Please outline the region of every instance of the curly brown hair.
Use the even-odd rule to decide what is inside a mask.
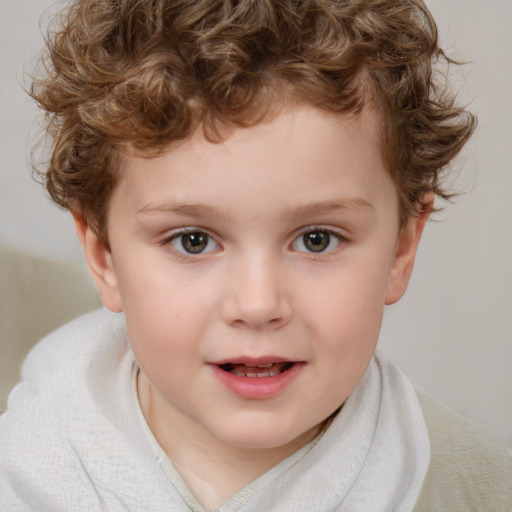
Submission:
[[[53,142],[51,159],[44,172],[46,187],[54,201],[63,207],[80,212],[107,245],[106,212],[110,195],[116,184],[122,153],[134,150],[149,157],[167,149],[172,142],[185,139],[201,127],[209,141],[222,139],[220,127],[246,127],[260,122],[273,115],[283,103],[307,104],[333,113],[356,114],[369,103],[380,113],[385,162],[398,190],[401,224],[419,210],[425,192],[432,192],[446,199],[449,195],[440,182],[441,172],[460,150],[475,128],[475,116],[455,105],[453,96],[438,82],[436,70],[439,62],[452,62],[439,47],[435,22],[421,0],[74,0],[56,21],[57,26],[48,32],[46,52],[43,57],[43,75],[33,81],[31,94],[47,114],[47,128]]]

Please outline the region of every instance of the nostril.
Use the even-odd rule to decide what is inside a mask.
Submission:
[[[283,317],[276,317],[268,319],[260,319],[244,317],[245,318],[237,318],[229,322],[230,326],[239,328],[248,327],[256,329],[263,329],[268,328],[273,329],[277,329],[284,325],[288,323],[287,318]]]
[[[291,315],[291,309],[278,280],[276,281],[274,273],[270,274],[268,269],[256,272],[253,268],[250,272],[251,276],[243,275],[229,291],[223,302],[221,316],[226,323],[234,327],[269,328],[278,328],[287,323]]]

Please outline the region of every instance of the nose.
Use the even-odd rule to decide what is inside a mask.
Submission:
[[[264,259],[253,258],[234,269],[228,278],[231,284],[222,306],[222,319],[231,326],[240,327],[249,327],[255,329],[277,329],[284,326],[290,321],[292,314],[292,309],[289,298],[286,292],[284,270],[277,264]]]

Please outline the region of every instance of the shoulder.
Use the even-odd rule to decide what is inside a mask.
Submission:
[[[81,316],[51,333],[35,345],[23,363],[20,383],[14,388],[9,397],[7,410],[26,417],[40,416],[43,422],[65,411],[67,405],[83,403],[84,394],[91,392],[95,381],[109,375],[128,351],[128,345],[125,334],[123,317],[101,309]]]
[[[115,379],[122,360],[127,359],[131,355],[125,333],[123,317],[101,309],[79,317],[51,333],[36,344],[29,353],[22,365],[21,379],[11,392],[8,399],[7,410],[0,419],[15,417],[21,422],[25,421],[56,432],[64,431],[74,420],[80,420],[92,414],[91,408],[105,393],[107,381]]]
[[[22,371],[22,379],[43,377],[48,378],[53,375],[55,369],[62,366],[62,360],[75,367],[84,364],[100,350],[107,353],[115,349],[115,345],[126,345],[125,341],[124,318],[122,314],[112,313],[105,309],[99,309],[80,316],[51,333],[37,343],[29,353],[23,364]]]
[[[448,407],[440,403],[419,389],[417,394],[424,416],[429,436],[431,448],[431,458],[429,468],[414,512],[433,511],[475,511],[488,510],[508,512],[512,509],[512,457],[510,451],[492,435]]]
[[[7,411],[0,416],[1,457],[0,462],[0,509],[17,510],[103,510],[102,505],[111,504],[109,510],[121,510],[119,503],[125,498],[137,502],[137,481],[155,477],[154,458],[151,451],[145,448],[143,435],[135,409],[133,390],[133,358],[127,342],[123,316],[99,310],[78,318],[49,335],[35,346],[23,364],[22,379],[9,396]],[[147,510],[139,506],[136,510]]]
[[[1,455],[0,460],[0,510],[8,510],[39,511],[43,510],[62,511],[87,510],[94,511],[101,510],[100,500],[94,492],[73,448],[60,436],[29,421],[21,420],[9,411],[2,414],[0,418]]]

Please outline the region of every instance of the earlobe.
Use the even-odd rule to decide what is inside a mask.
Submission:
[[[390,271],[386,293],[385,304],[390,305],[398,302],[405,292],[413,269],[416,253],[422,234],[425,225],[433,206],[434,199],[433,194],[427,194],[424,199],[422,209],[420,215],[411,217],[407,223],[402,229],[397,241],[396,252]]]
[[[92,277],[101,295],[104,306],[111,311],[116,312],[122,311],[122,305],[117,278],[110,250],[106,248],[104,243],[100,239],[93,229],[88,225],[82,215],[74,212],[73,214],[77,235],[81,243],[88,266]]]

